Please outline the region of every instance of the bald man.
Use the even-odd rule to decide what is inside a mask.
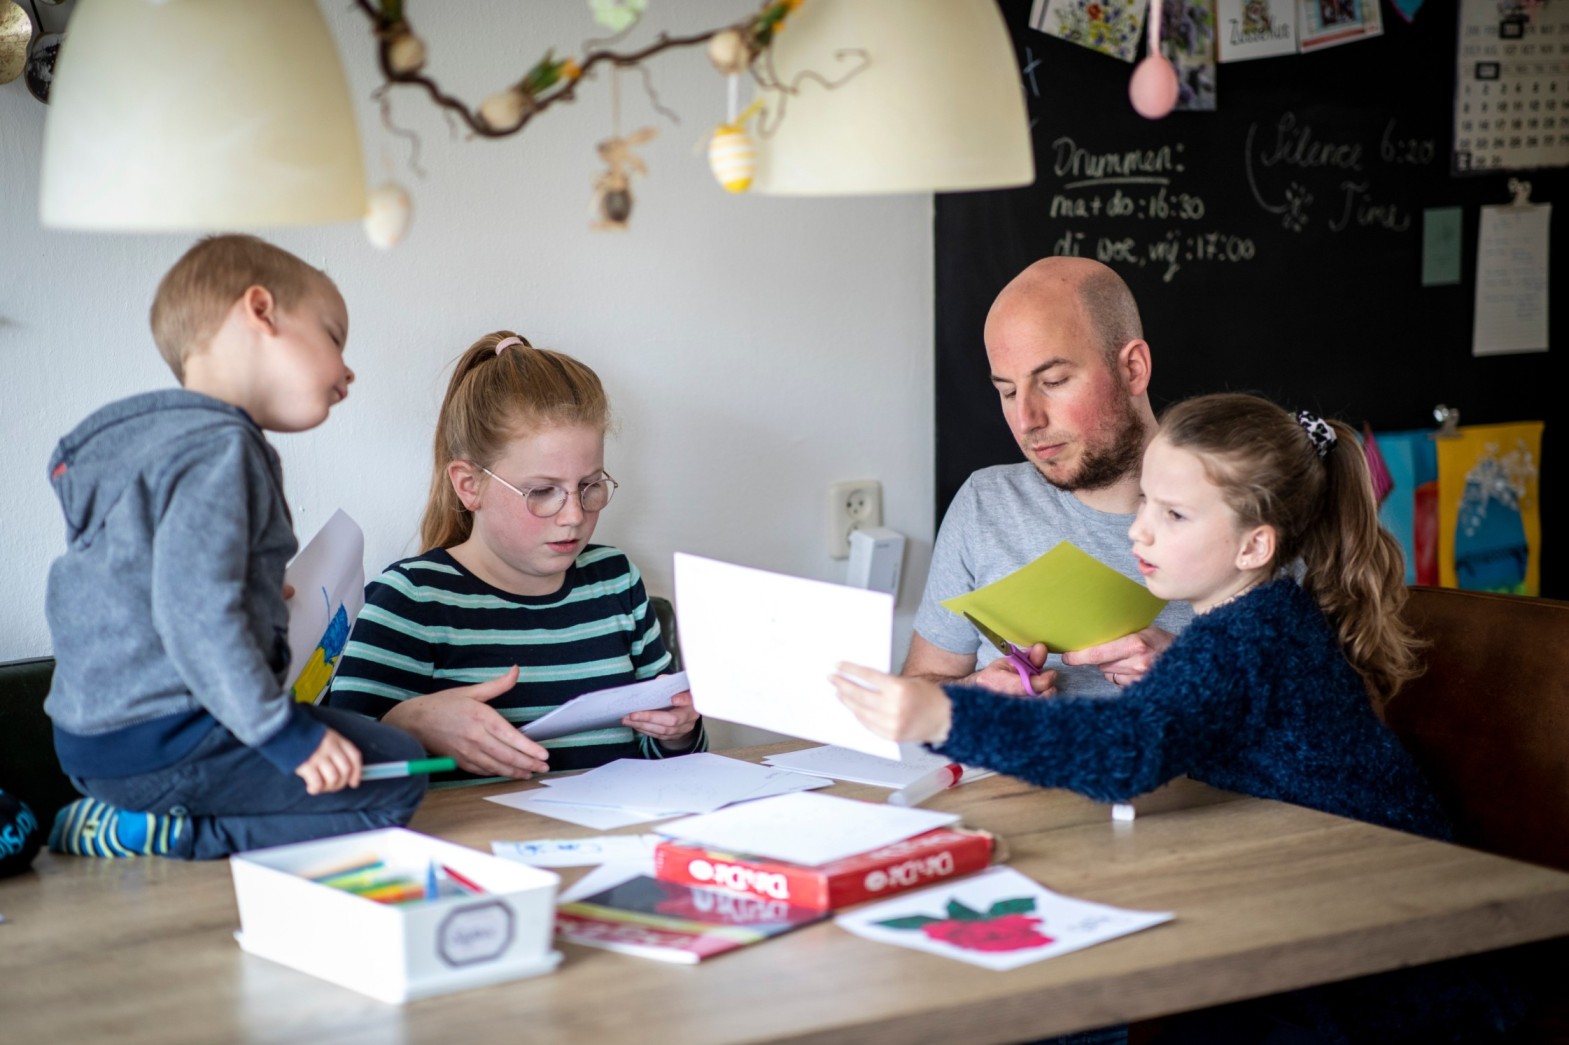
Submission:
[[[1008,424],[1028,462],[987,468],[974,472],[955,496],[940,528],[904,674],[1022,694],[1024,686],[1015,672],[968,622],[939,605],[942,600],[979,588],[1013,572],[1065,540],[1141,584],[1128,535],[1138,504],[1141,455],[1158,427],[1148,397],[1152,357],[1131,292],[1114,270],[1085,258],[1050,257],[1032,264],[1002,290],[988,313],[983,335],[993,383]],[[1033,678],[1033,692],[1107,696],[1142,675],[1192,615],[1187,603],[1171,603],[1148,629],[1093,648],[1047,659],[1043,646],[1032,650],[1032,659],[1048,669]]]

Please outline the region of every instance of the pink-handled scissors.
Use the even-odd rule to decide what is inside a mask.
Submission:
[[[1027,694],[1034,692],[1031,682],[1031,677],[1040,673],[1042,669],[1035,666],[1028,657],[1027,651],[1010,642],[965,611],[962,616],[1014,666]]]

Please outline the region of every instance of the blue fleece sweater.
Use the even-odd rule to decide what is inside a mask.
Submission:
[[[284,569],[297,547],[283,493],[279,459],[251,418],[237,407],[182,388],[133,396],[100,409],[62,439],[49,463],[50,478],[65,515],[67,548],[50,569],[45,606],[57,663],[45,709],[53,720],[56,747],[63,769],[81,778],[124,778],[179,764],[209,731],[221,724],[287,774],[317,747],[326,728],[293,703],[282,682],[288,665],[287,610],[282,594]]]
[[[1124,801],[1184,774],[1227,790],[1283,801],[1439,839],[1450,839],[1453,830],[1422,772],[1395,736],[1377,720],[1362,682],[1341,651],[1336,635],[1314,600],[1293,579],[1278,579],[1195,619],[1141,679],[1115,698],[1066,697],[1022,699],[967,687],[945,687],[953,703],[952,731],[940,751],[955,760],[987,766],[1041,786],[1067,788],[1101,801]]]

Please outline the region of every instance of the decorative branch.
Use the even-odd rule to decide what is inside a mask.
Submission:
[[[659,35],[652,44],[637,51],[619,52],[606,49],[588,51],[581,60],[556,58],[551,48],[515,85],[489,98],[476,109],[442,90],[437,82],[421,72],[425,59],[425,46],[413,32],[405,16],[403,0],[354,0],[355,5],[372,21],[378,41],[378,62],[386,86],[407,85],[422,88],[439,107],[461,119],[476,136],[499,139],[519,132],[536,115],[558,102],[573,102],[578,82],[597,65],[633,67],[666,50],[710,43],[710,55],[717,65],[728,61],[732,72],[744,71],[767,48],[787,17],[804,0],[766,0],[756,14],[738,23],[687,36]]]

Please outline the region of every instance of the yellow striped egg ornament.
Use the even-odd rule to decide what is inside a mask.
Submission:
[[[719,124],[711,138],[708,147],[708,158],[712,172],[722,187],[732,193],[745,192],[751,185],[756,167],[756,151],[752,139],[739,124]]]

